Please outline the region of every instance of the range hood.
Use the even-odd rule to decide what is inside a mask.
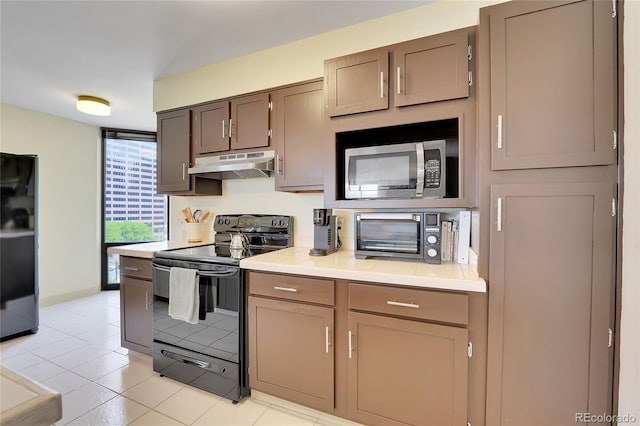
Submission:
[[[227,154],[218,156],[204,157],[196,158],[194,167],[188,169],[189,175],[194,175],[200,177],[219,180],[232,179],[239,179],[263,177],[270,177],[274,169],[274,161],[275,153],[272,149],[271,151],[266,151],[243,153]]]

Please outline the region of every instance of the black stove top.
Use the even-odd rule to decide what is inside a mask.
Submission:
[[[155,257],[163,259],[186,260],[194,262],[216,263],[232,265],[238,265],[240,260],[232,257],[230,251],[229,246],[218,246],[213,243],[208,245],[198,246],[185,248],[166,250],[155,253]],[[272,249],[257,248],[251,248],[246,252],[244,257],[247,257],[273,251]]]
[[[194,262],[213,263],[231,265],[238,265],[240,260],[231,256],[230,245],[232,236],[237,233],[243,234],[249,243],[248,250],[244,251],[243,258],[273,251],[292,246],[293,228],[293,217],[280,215],[238,214],[236,215],[219,215],[214,218],[215,243],[206,245],[156,252],[155,259],[183,260]]]

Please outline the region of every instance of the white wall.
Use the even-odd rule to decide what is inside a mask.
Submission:
[[[313,208],[323,208],[323,195],[317,193],[313,194],[298,194],[275,192],[274,187],[274,178],[256,178],[241,180],[229,180],[223,181],[223,196],[215,197],[171,197],[170,204],[170,237],[172,241],[186,241],[186,229],[179,213],[182,208],[189,207],[194,211],[198,209],[211,211],[211,218],[203,224],[208,231],[211,238],[213,216],[219,214],[236,214],[240,213],[259,214],[282,214],[294,216],[294,245],[299,246],[311,246],[313,237],[312,222],[312,216]]]
[[[640,45],[640,1],[626,1],[624,7],[624,86],[625,90],[624,159],[625,170],[624,177],[624,196],[622,256],[623,265],[622,278],[622,300],[620,338],[620,363],[619,405],[618,414],[634,416],[636,420],[634,424],[640,425]]]
[[[301,81],[323,77],[323,60],[348,54],[478,24],[479,8],[504,1],[500,0],[445,0],[304,39],[298,41],[207,66],[154,81],[154,111],[160,111],[269,88]]]
[[[100,128],[5,104],[0,104],[0,151],[17,154],[36,154],[39,158],[39,209],[37,216],[39,227],[39,275],[40,305],[47,305],[94,293],[100,291],[100,196],[99,164],[101,140]]]

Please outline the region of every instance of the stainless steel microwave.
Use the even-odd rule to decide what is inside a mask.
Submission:
[[[395,198],[399,199],[416,198],[441,198],[445,196],[446,162],[445,140],[432,140],[420,142],[345,149],[345,199],[374,199]]]
[[[354,227],[355,257],[359,259],[370,258],[389,258],[439,264],[441,260],[441,224],[440,213],[436,212],[356,212],[354,216]]]

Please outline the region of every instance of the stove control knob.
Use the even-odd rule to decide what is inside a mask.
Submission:
[[[427,251],[427,255],[432,258],[436,257],[437,253],[438,252],[434,249],[432,248]]]
[[[228,219],[225,219],[224,224],[229,225],[230,223],[230,219],[226,218]]]
[[[435,244],[437,241],[437,237],[433,235],[429,235],[427,238],[427,242],[430,244]]]
[[[278,225],[277,224],[277,220],[276,219],[272,219],[271,221],[271,225],[274,226]]]

